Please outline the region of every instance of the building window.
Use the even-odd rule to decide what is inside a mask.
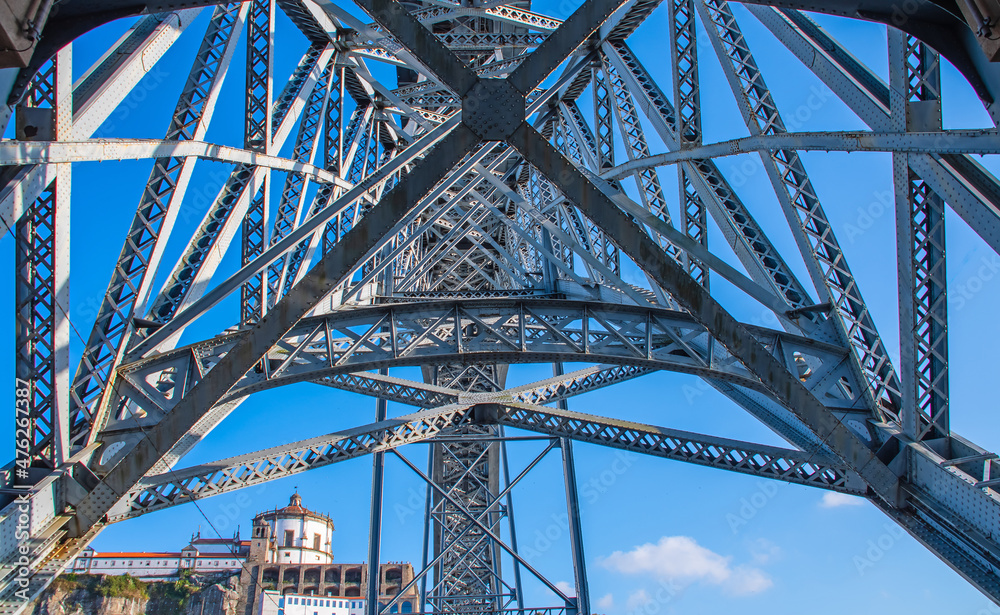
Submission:
[[[317,551],[321,549],[321,535],[317,533],[318,534],[314,534],[313,547]]]
[[[294,536],[294,531],[290,530],[286,530],[285,535],[284,546],[289,547],[293,546]]]

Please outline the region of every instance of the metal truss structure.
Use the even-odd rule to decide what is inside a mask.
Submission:
[[[914,1],[915,18],[888,32],[889,84],[791,2],[752,0],[738,14],[758,21],[865,123],[871,131],[790,132],[727,0],[587,0],[564,20],[536,13],[527,0],[495,1],[275,0],[120,3],[65,1],[42,32],[28,66],[4,77],[18,139],[0,141],[0,216],[15,245],[17,459],[3,470],[5,507],[0,516],[0,613],[19,613],[108,524],[362,456],[373,458],[369,578],[378,571],[385,457],[395,455],[427,486],[423,562],[414,581],[425,613],[587,613],[590,607],[573,447],[575,441],[865,497],[989,598],[1000,605],[1000,466],[996,455],[951,432],[945,222],[949,208],[1000,252],[1000,182],[969,154],[1000,154],[996,128],[954,131],[942,129],[942,56],[964,73],[996,122],[1000,73],[979,48],[984,36],[935,3]],[[799,153],[810,150],[887,152],[892,156],[897,242],[901,363],[895,367]],[[152,159],[152,168],[94,323],[75,320],[69,306],[71,168],[74,162]],[[376,422],[206,464],[183,468],[182,457],[256,391],[305,382],[375,397]],[[728,397],[788,442],[783,448],[569,410],[569,398],[663,370],[688,374]],[[568,595],[518,552],[513,489],[554,448],[562,455],[575,587]],[[97,130],[184,32],[202,38],[163,140],[93,138]],[[798,252],[781,254],[716,162],[738,153],[759,156]],[[699,66],[715,53],[750,135],[719,143],[704,143]],[[242,145],[207,141],[224,82],[243,78],[231,63],[241,43],[246,50]],[[629,36],[656,10],[667,16],[671,83],[659,85],[629,45]],[[73,37],[105,21],[139,12],[129,30],[74,84],[71,71]],[[226,165],[226,180],[190,237],[176,229],[199,159]],[[275,69],[275,23],[282,12],[306,40],[290,76]],[[720,280],[778,323],[772,328],[739,322],[711,291]],[[231,295],[241,307],[213,337],[196,339],[191,328]],[[849,9],[834,1],[808,4],[809,9],[887,22],[889,7],[873,0]],[[544,448],[525,468],[512,475],[506,447],[511,439],[538,440]],[[551,364],[552,378],[508,387],[510,364]],[[551,591],[553,604],[527,604],[522,579],[530,575]],[[398,450],[414,442],[430,445],[427,466],[421,469]],[[70,328],[89,332],[79,362],[70,366]],[[728,263],[707,241],[718,229],[738,262]],[[392,612],[370,584],[368,613]],[[393,368],[422,367],[422,382],[392,375]],[[676,200],[663,185],[668,166],[676,167]],[[414,406],[411,414],[389,417],[388,401]],[[374,63],[392,67],[393,83],[375,78]],[[238,252],[236,273],[221,273],[222,258]],[[177,264],[163,263],[168,243],[180,247]]]

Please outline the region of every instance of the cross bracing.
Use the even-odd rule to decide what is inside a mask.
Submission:
[[[543,16],[526,2],[449,3],[357,0],[357,10],[326,0],[255,0],[179,10],[157,3],[74,86],[69,46],[50,61],[42,44],[13,87],[25,93],[16,110],[45,130],[0,143],[0,216],[16,241],[18,378],[30,382],[27,450],[4,479],[30,493],[32,594],[36,594],[109,523],[364,456],[374,461],[369,562],[379,562],[383,464],[395,455],[427,486],[425,566],[416,579],[425,611],[585,613],[590,605],[575,470],[571,440],[865,497],[992,600],[1000,603],[1000,466],[995,455],[952,432],[948,326],[945,217],[949,207],[994,250],[1000,248],[1000,182],[971,155],[1000,153],[996,128],[943,130],[941,58],[954,62],[995,120],[998,84],[977,46],[950,44],[977,35],[963,25],[889,32],[890,82],[886,82],[805,14],[781,1],[748,4],[752,14],[871,130],[789,131],[733,9],[725,0],[588,0],[570,16]],[[896,365],[823,206],[802,151],[883,152],[892,157],[897,235],[900,359]],[[72,163],[152,158],[153,166],[94,323],[77,323],[66,299]],[[376,397],[376,422],[185,469],[183,456],[254,393],[301,382]],[[673,371],[701,379],[785,439],[784,448],[628,421],[576,397],[657,371]],[[554,447],[562,452],[575,589],[567,594],[517,552],[514,486]],[[184,32],[202,37],[164,139],[95,138],[97,129]],[[758,221],[768,214],[721,170],[719,160],[744,153],[760,158],[796,250],[781,250]],[[749,133],[706,143],[698,65],[718,61]],[[627,40],[654,11],[666,14],[671,80],[659,84]],[[181,232],[175,220],[188,199],[195,165],[222,165],[225,180],[195,228]],[[212,142],[220,91],[232,81],[243,94],[241,144]],[[294,69],[281,75],[274,64],[277,13],[283,12],[307,40]],[[549,445],[512,481],[505,442],[530,432]],[[715,292],[721,278],[769,318],[770,326],[740,322]],[[27,604],[7,566],[0,568],[0,611],[16,613]],[[519,364],[551,364],[552,378],[507,386],[508,367]],[[209,337],[196,337],[228,297],[238,297],[239,311]],[[81,361],[69,378],[69,323],[89,328]],[[535,578],[550,591],[555,605],[527,603],[521,577]],[[405,456],[407,444],[430,444],[430,459],[423,470]],[[410,415],[387,417],[387,400],[416,407]],[[156,277],[169,243],[181,257]],[[393,375],[392,370],[422,367],[421,382]],[[230,65],[238,44],[246,45],[245,67]],[[924,23],[934,23],[936,8],[917,2]],[[716,230],[728,245],[725,252],[707,241]],[[874,2],[864,18],[886,22]],[[221,266],[230,252],[239,264],[234,272]],[[82,10],[70,1],[63,16]]]

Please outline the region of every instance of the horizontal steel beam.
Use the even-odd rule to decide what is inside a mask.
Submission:
[[[504,404],[453,404],[397,418],[214,462],[143,478],[108,514],[108,521],[117,522],[154,511],[229,492],[374,453],[429,440],[467,423],[502,425],[689,463],[864,496],[866,486],[859,476],[822,455],[588,415],[529,404],[508,402]]]
[[[952,153],[1000,154],[1000,134],[995,130],[955,130],[939,132],[880,133],[855,131],[847,132],[814,132],[751,136],[717,143],[701,145],[680,150],[632,160],[614,167],[601,175],[604,179],[621,179],[643,169],[670,165],[688,161],[730,156],[763,151],[784,149],[810,151],[877,152]]]
[[[108,520],[113,522],[135,517],[156,510],[282,478],[308,470],[426,440],[448,429],[466,423],[470,417],[469,405],[454,404],[356,428],[193,467],[142,478],[108,513]]]
[[[494,420],[499,424],[559,437],[721,469],[864,496],[868,487],[860,476],[836,460],[817,454],[700,434],[530,404],[510,403],[491,407],[495,415],[485,419],[478,412],[477,420]]]
[[[329,171],[308,163],[240,148],[193,140],[176,141],[151,139],[95,139],[83,141],[62,141],[38,142],[0,141],[0,166],[35,164],[48,164],[148,159],[153,158],[175,158],[194,157],[207,160],[257,166],[282,171],[302,174],[319,183],[333,183],[342,188],[349,190],[352,186]]]

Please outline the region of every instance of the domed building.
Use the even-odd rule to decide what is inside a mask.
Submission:
[[[257,515],[253,521],[253,538],[257,538],[264,533],[264,525],[269,526],[269,536],[273,538],[266,545],[262,545],[266,550],[266,562],[286,564],[329,564],[333,562],[332,541],[334,526],[332,519],[328,516],[311,511],[303,507],[301,496],[296,492],[291,497],[288,506]]]
[[[240,580],[242,596],[236,611],[241,615],[273,615],[303,612],[307,615],[363,615],[368,583],[368,566],[362,563],[335,563],[332,547],[334,524],[329,516],[309,510],[298,493],[294,493],[285,507],[261,513],[254,517],[249,550]],[[380,604],[388,606],[391,613],[420,613],[419,595],[416,587],[412,587],[403,596],[398,594],[415,577],[412,565],[403,561],[379,564],[378,592]]]

